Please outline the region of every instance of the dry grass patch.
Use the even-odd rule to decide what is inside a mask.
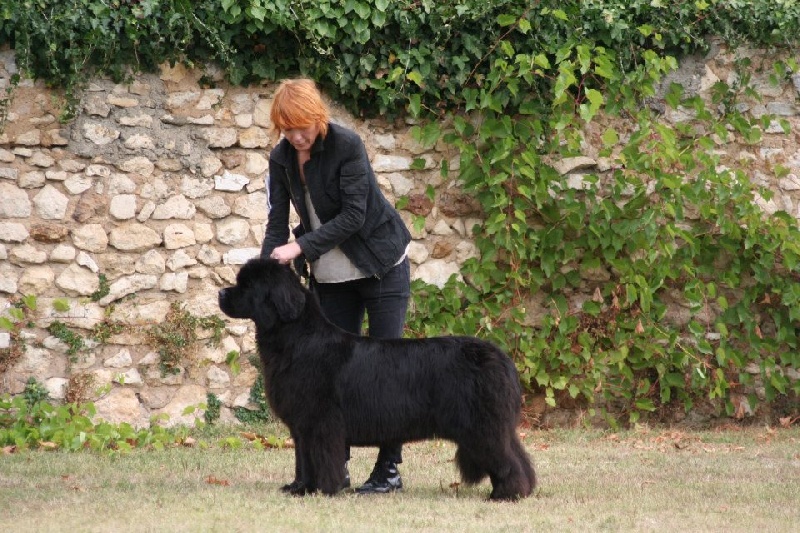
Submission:
[[[93,453],[27,452],[0,457],[0,531],[349,531],[469,532],[488,531],[793,531],[800,520],[800,428],[786,429],[737,429],[699,433],[645,429],[617,434],[578,430],[526,433],[524,441],[535,462],[541,485],[535,496],[514,504],[486,502],[490,487],[488,481],[472,489],[460,486],[453,461],[454,447],[447,442],[435,441],[407,445],[402,469],[406,492],[386,496],[288,497],[277,491],[294,474],[292,449],[230,449],[212,444],[211,449],[177,448],[161,452],[136,451],[126,455],[105,455]],[[368,476],[376,450],[355,448],[350,470],[355,484]]]

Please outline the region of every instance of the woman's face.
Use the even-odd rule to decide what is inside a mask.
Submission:
[[[319,133],[319,125],[315,123],[307,127],[287,129],[283,131],[284,136],[297,151],[309,151]]]

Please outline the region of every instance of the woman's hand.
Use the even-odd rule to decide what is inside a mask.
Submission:
[[[277,260],[280,264],[288,264],[297,257],[302,254],[302,250],[296,242],[292,242],[285,245],[274,248],[269,258]]]

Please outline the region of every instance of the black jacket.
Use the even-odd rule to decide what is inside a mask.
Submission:
[[[312,232],[297,162],[297,152],[285,138],[270,152],[268,181],[269,209],[266,232],[260,256],[268,258],[273,249],[289,242],[289,204],[293,205],[301,220],[301,225],[294,229],[296,239],[307,261],[313,262],[326,252],[338,246],[367,277],[383,275],[395,265],[402,256],[411,236],[400,215],[381,193],[362,141],[356,133],[332,122],[325,137],[318,136],[311,150],[311,156],[304,166],[306,181],[313,205],[322,225]]]

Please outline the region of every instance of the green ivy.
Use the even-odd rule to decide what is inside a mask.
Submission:
[[[31,77],[44,79],[49,85],[63,89],[66,104],[61,119],[68,120],[74,116],[81,90],[90,76],[96,73],[110,76],[117,81],[127,80],[133,72],[154,70],[159,64],[201,57],[205,60],[217,59],[224,64],[231,62],[229,45],[224,43],[214,14],[217,3],[210,0],[199,2],[184,0],[6,0],[0,8],[0,46],[7,43],[16,51],[16,60],[22,72]]]
[[[85,348],[85,341],[81,336],[73,331],[64,323],[56,320],[51,323],[47,329],[49,333],[63,342],[67,345],[67,355],[73,358],[77,353]]]
[[[213,425],[220,417],[221,413],[222,401],[214,393],[207,393],[206,408],[204,412],[204,420],[207,425]]]
[[[148,340],[157,350],[160,356],[160,366],[163,375],[178,373],[184,361],[192,352],[198,339],[198,330],[202,329],[211,330],[212,334],[208,341],[208,345],[219,345],[225,324],[220,317],[214,315],[203,317],[197,317],[185,310],[180,302],[173,302],[168,313],[163,322],[151,326],[146,332]]]
[[[270,422],[275,420],[268,403],[264,386],[263,375],[261,369],[261,361],[256,357],[251,357],[249,362],[259,370],[258,375],[250,390],[249,401],[257,407],[254,411],[243,407],[235,407],[234,414],[239,421],[250,424],[257,423]]]
[[[87,450],[121,453],[137,448],[160,449],[183,442],[186,436],[184,432],[166,429],[154,424],[150,429],[137,429],[127,423],[115,424],[104,422],[92,422],[96,412],[93,404],[73,404],[55,405],[46,401],[46,396],[37,391],[12,398],[8,395],[0,396],[0,446],[16,452],[33,449],[76,451]]]
[[[99,279],[99,284],[98,289],[94,292],[89,297],[91,301],[96,302],[108,295],[110,291],[110,283],[109,283],[106,275],[101,273],[98,277]]]
[[[0,8],[0,46],[8,44],[15,50],[22,72],[65,90],[64,120],[72,116],[81,89],[92,74],[104,74],[122,82],[134,72],[154,70],[161,63],[183,61],[193,66],[219,62],[233,83],[259,82],[302,73],[320,81],[331,94],[357,114],[441,114],[443,110],[470,109],[496,76],[497,59],[506,58],[508,50],[531,51],[525,82],[536,87],[530,101],[549,95],[548,86],[559,75],[545,65],[560,63],[559,50],[568,51],[587,39],[608,50],[614,50],[616,65],[626,72],[641,65],[650,51],[679,56],[707,49],[709,36],[720,36],[729,42],[773,46],[793,44],[800,33],[800,5],[793,1],[767,0],[753,4],[744,0],[702,0],[695,2],[670,2],[659,0],[592,0],[588,1],[466,0],[439,2],[432,0],[273,0],[197,0],[6,0]],[[510,65],[524,59],[511,55]]]
[[[49,392],[45,386],[37,381],[34,377],[31,377],[27,380],[22,396],[30,407],[31,406],[39,402],[46,401],[49,399]]]
[[[551,407],[571,398],[591,404],[599,397],[615,413],[627,414],[632,423],[645,413],[679,402],[687,411],[700,399],[718,400],[731,413],[730,393],[753,385],[752,366],[760,367],[768,400],[800,393],[800,382],[790,382],[784,369],[798,367],[797,343],[799,234],[796,219],[783,212],[767,218],[754,202],[756,195],[769,199],[770,193],[752,185],[744,168],[721,169],[712,134],[723,140],[736,137],[753,144],[774,117],[748,118],[729,105],[721,116],[716,105],[753,93],[745,86],[717,85],[713,112],[699,97],[684,98],[678,85],[668,89],[667,105],[692,110],[695,119],[671,127],[640,102],[654,94],[655,84],[678,65],[674,57],[646,50],[638,67],[622,71],[618,55],[588,36],[562,46],[551,56],[527,55],[506,40],[497,44],[508,57],[494,61],[493,76],[471,102],[474,114],[455,117],[445,139],[460,150],[463,188],[480,201],[487,216],[475,239],[481,256],[465,264],[463,284],[452,279],[444,289],[416,286],[416,314],[409,327],[415,335],[430,335],[436,330],[481,335],[497,342],[511,353],[520,368],[523,381],[534,391],[542,391]],[[585,124],[602,112],[611,116],[624,113],[635,126],[626,141],[612,126],[603,132],[604,156],[612,156],[613,171],[607,179],[590,173],[577,187],[546,162],[550,159],[579,154]],[[526,323],[526,303],[531,295],[541,295],[546,313],[536,329]],[[670,306],[677,302],[690,310],[688,324],[672,324],[664,320]],[[530,100],[540,89],[535,76],[546,76],[553,71],[547,96],[538,102]],[[596,296],[576,306],[570,296],[588,290]],[[586,272],[602,273],[595,282],[586,282]]]

